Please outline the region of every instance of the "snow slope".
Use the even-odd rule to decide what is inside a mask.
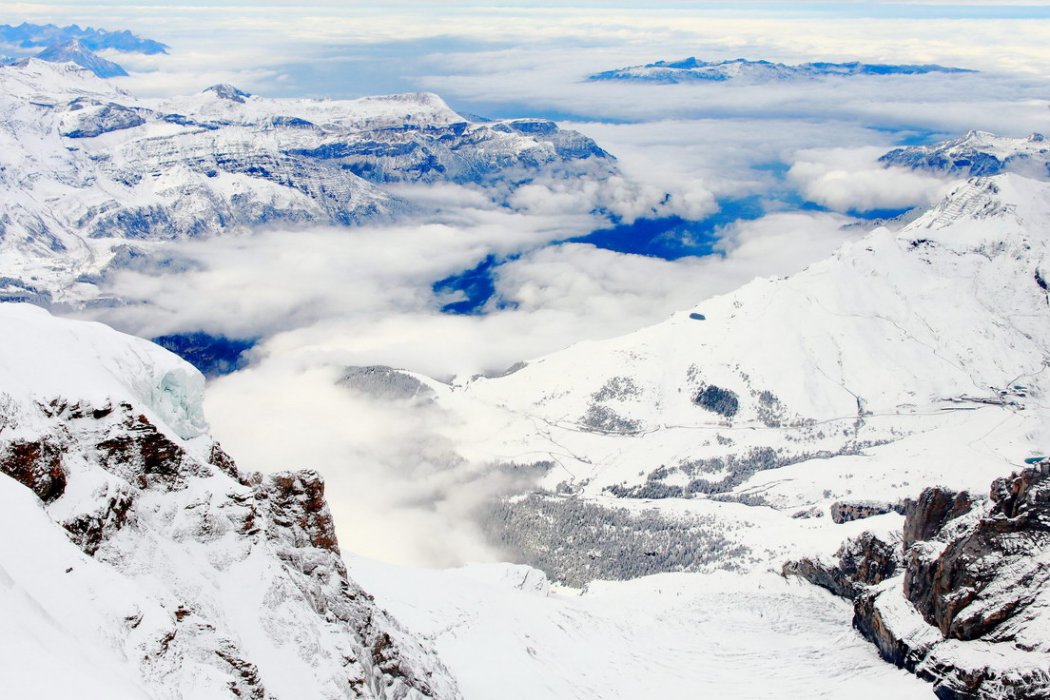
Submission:
[[[665,574],[626,582],[592,584],[584,593],[551,587],[540,572],[518,565],[479,565],[444,571],[403,570],[372,561],[349,557],[351,573],[377,593],[377,599],[413,629],[432,639],[469,698],[614,700],[626,698],[732,698],[742,700],[770,698],[931,698],[928,685],[881,661],[872,647],[849,627],[851,608],[820,589],[768,573],[750,576]]]
[[[1046,281],[1050,272],[1050,183],[1016,174],[968,180],[922,216],[897,230],[882,228],[790,278],[756,280],[731,294],[708,300],[655,326],[613,340],[583,343],[534,361],[502,377],[461,379],[448,386],[429,381],[435,404],[451,414],[445,433],[466,458],[538,476],[535,493],[507,498],[483,521],[497,544],[561,582],[596,590],[609,591],[609,631],[577,643],[587,645],[635,639],[654,655],[638,665],[658,665],[664,639],[644,626],[654,615],[647,596],[667,580],[682,581],[683,590],[672,619],[709,618],[723,635],[746,621],[718,617],[740,612],[709,591],[725,584],[767,621],[781,609],[767,574],[800,557],[830,558],[845,540],[869,531],[898,549],[905,505],[931,485],[967,491],[980,501],[990,482],[1023,466],[1024,459],[1047,448],[1050,306]],[[437,641],[466,685],[483,697],[487,679],[468,670],[466,646],[497,636],[482,616],[465,615],[441,593],[411,593],[381,572],[374,574],[378,596]],[[739,679],[754,677],[761,647],[777,627],[742,636],[736,663],[715,664],[738,682],[720,686],[714,671],[697,671],[722,694],[749,696]],[[938,646],[938,663],[963,669],[1004,668],[992,648],[978,641]],[[572,618],[592,603],[554,599],[509,625],[544,627],[563,605],[575,610],[552,636],[570,637],[592,625]],[[586,688],[564,689],[565,697],[615,696],[615,688],[630,684],[595,661],[579,659],[575,668],[598,668]],[[827,639],[819,620],[836,619],[784,589],[799,633]],[[662,673],[668,689],[696,686],[682,662]],[[628,579],[664,571],[694,571],[680,579],[650,578],[595,588],[594,579]],[[1032,655],[1017,655],[1008,673],[1018,678],[1039,676],[1023,666]],[[844,655],[817,654],[831,675],[851,646],[839,639]],[[612,658],[635,659],[636,645],[608,651]],[[639,619],[616,597],[629,589]],[[1045,631],[1018,622],[1028,637],[1045,639]],[[777,675],[811,679],[800,665]],[[830,627],[847,636],[848,612]],[[516,649],[544,648],[522,637]],[[826,691],[818,680],[807,680],[818,694]]]
[[[611,485],[642,485],[657,467],[688,467],[688,463],[772,446],[782,461],[803,461],[806,452],[840,453],[851,463],[876,443],[891,443],[877,449],[891,452],[904,437],[921,442],[924,432],[962,430],[971,433],[1003,423],[998,436],[1013,454],[969,454],[944,477],[982,489],[995,474],[1020,461],[1032,446],[1018,436],[1044,416],[1050,317],[1045,280],[1050,273],[1046,222],[1050,221],[1050,184],[1012,174],[968,181],[931,210],[899,231],[882,228],[789,279],[759,279],[731,294],[711,299],[658,325],[609,341],[584,343],[532,362],[507,377],[467,379],[448,393],[450,404],[476,402],[497,408],[514,426],[495,450],[505,457],[530,451],[547,452],[586,493],[596,496]],[[709,483],[718,483],[727,470],[696,464]],[[947,440],[946,455],[959,447]],[[765,479],[761,467],[752,479]],[[894,493],[883,486],[880,498]],[[715,400],[724,392],[726,406]]]

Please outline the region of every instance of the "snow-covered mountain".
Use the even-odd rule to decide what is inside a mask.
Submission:
[[[701,440],[686,440],[691,459],[727,452],[714,435],[738,433],[732,444],[758,444],[765,435],[792,435],[800,445],[834,451],[885,438],[887,423],[923,425],[963,411],[967,416],[988,407],[1022,417],[1029,404],[1041,409],[1050,336],[1047,278],[1050,274],[1050,243],[1044,226],[1050,219],[1050,183],[1011,174],[967,180],[934,208],[898,231],[882,228],[789,279],[759,279],[728,295],[711,299],[660,324],[612,341],[584,343],[532,362],[506,377],[468,381],[461,390],[471,397],[542,421],[546,426],[589,444],[616,444],[599,472],[570,457],[559,460],[578,478],[589,478],[588,492],[596,494],[618,486],[686,482],[673,446],[688,435]],[[740,483],[732,468],[692,465],[695,475],[712,474],[693,486],[693,493],[717,492]],[[656,476],[638,479],[634,467],[641,456],[669,467]]]
[[[55,63],[71,62],[90,71],[95,75],[101,78],[119,77],[128,75],[125,69],[118,64],[100,57],[87,48],[77,38],[64,43],[51,46],[45,49],[34,57],[39,60]]]
[[[881,228],[793,277],[757,280],[731,294],[710,299],[653,327],[609,341],[583,343],[531,362],[502,377],[465,379],[448,386],[428,381],[428,400],[455,416],[446,432],[466,458],[537,476],[537,490],[506,499],[485,517],[495,541],[555,579],[578,587],[597,579],[626,579],[664,571],[733,572],[738,592],[760,591],[762,573],[808,557],[826,560],[867,529],[890,550],[900,550],[905,519],[927,486],[966,492],[993,523],[1003,516],[984,496],[992,482],[1024,467],[1024,460],[1046,450],[1050,352],[1050,183],[1012,173],[967,180],[931,210],[897,230]],[[985,587],[972,604],[1006,611],[966,637],[924,621],[924,651],[941,671],[934,677],[945,697],[962,697],[967,687],[1009,687],[1017,699],[1042,687],[1050,641],[1038,615],[1022,615],[1021,587],[993,583],[1011,580],[990,564],[990,573],[971,574]],[[880,589],[900,588],[904,562]],[[980,613],[963,602],[952,611],[963,619]],[[982,556],[979,536],[965,540],[972,556]],[[943,539],[922,556],[934,561],[947,540]],[[893,561],[921,556],[908,546]],[[1046,542],[1032,539],[1034,552],[1044,557]],[[936,540],[935,530],[907,541]]]
[[[916,75],[932,73],[972,73],[972,70],[934,65],[913,65],[871,64],[859,62],[834,63],[828,62],[811,62],[793,65],[762,60],[750,60],[742,58],[710,62],[691,57],[680,61],[658,61],[653,63],[610,70],[591,75],[589,81],[630,81],[671,84],[703,81],[708,82],[736,81],[754,83],[834,77],[899,75]]]
[[[0,605],[5,623],[0,629],[4,692],[8,697],[203,698],[458,698],[458,687],[429,646],[412,637],[348,576],[337,545],[321,478],[312,471],[290,471],[264,476],[239,469],[208,434],[201,410],[203,379],[191,366],[156,346],[96,324],[60,320],[33,306],[2,304],[0,312],[0,430]]]
[[[41,25],[24,22],[18,26],[0,25],[0,65],[18,64],[30,57],[54,63],[72,62],[102,78],[127,76],[125,69],[117,63],[99,56],[94,52],[107,49],[128,53],[140,53],[150,55],[167,53],[168,46],[156,41],[142,38],[127,30],[111,31],[90,27],[82,28],[76,24],[60,27],[53,24]],[[8,58],[2,58],[2,54],[9,54]]]
[[[501,192],[542,173],[554,178],[608,175],[615,168],[612,158],[586,137],[541,119],[474,121],[455,113],[436,94],[420,93],[342,101],[265,99],[227,86],[215,86],[189,97],[161,100],[138,99],[71,63],[54,64],[31,59],[14,66],[0,67],[0,275],[0,298],[47,301],[53,296],[87,294],[107,266],[140,257],[150,241],[218,235],[260,225],[348,224],[404,211],[406,205],[383,189],[384,183],[444,181],[484,187],[499,184]]]
[[[4,680],[16,695],[175,698],[255,697],[504,698],[728,697],[927,697],[931,688],[877,656],[933,682],[940,697],[1048,698],[1050,638],[1046,631],[1048,378],[1050,359],[1050,191],[1042,138],[1006,139],[976,133],[941,146],[893,151],[883,162],[973,176],[919,217],[880,228],[790,278],[761,279],[624,337],[573,346],[495,376],[443,382],[386,367],[344,368],[337,389],[410,410],[423,406],[452,458],[499,471],[514,491],[476,509],[484,531],[517,562],[440,572],[403,571],[340,552],[320,476],[310,471],[261,475],[240,470],[208,434],[201,407],[202,376],[170,353],[97,325],[62,321],[28,305],[0,304],[0,371],[0,517],[11,537],[0,538],[0,657],[16,671]],[[433,94],[398,95],[349,101],[268,100],[224,84],[172,101],[137,99],[73,64],[31,60],[0,72],[0,298],[49,300],[82,296],[113,265],[135,264],[154,241],[225,234],[264,224],[348,223],[395,214],[407,206],[383,188],[386,183],[447,181],[500,191],[532,176],[591,177],[613,172],[612,159],[589,139],[542,120],[475,121],[458,115]],[[864,70],[808,63],[834,75]],[[701,70],[695,60],[659,70]]]
[[[200,698],[460,698],[537,698],[620,698],[630,696],[693,697],[699,687],[740,698],[769,697],[770,683],[740,680],[775,676],[778,690],[823,699],[845,692],[874,700],[872,686],[908,699],[924,697],[924,685],[881,662],[860,637],[845,630],[850,607],[814,588],[766,572],[747,578],[725,572],[715,576],[665,575],[627,583],[594,584],[585,594],[553,588],[541,572],[520,565],[489,565],[442,572],[399,569],[339,552],[320,478],[313,472],[281,472],[265,476],[240,470],[207,433],[200,406],[201,377],[183,361],[151,344],[93,324],[61,320],[29,305],[2,304],[0,332],[20,342],[0,345],[0,524],[7,536],[0,538],[0,641],[5,691],[13,697]]]
[[[134,52],[150,55],[166,53],[168,48],[165,44],[149,39],[142,38],[127,30],[108,30],[90,27],[81,27],[76,24],[61,27],[53,24],[38,24],[23,22],[18,25],[0,25],[0,46],[7,44],[20,48],[28,49],[58,45],[73,41],[78,41],[89,50],[113,49],[124,52]]]
[[[964,136],[931,145],[899,148],[888,153],[880,158],[880,162],[889,166],[899,166],[957,176],[989,176],[1007,172],[1015,172],[1038,178],[1050,177],[1050,143],[1043,134],[1035,133],[1025,138],[1005,137],[981,131],[971,131]]]

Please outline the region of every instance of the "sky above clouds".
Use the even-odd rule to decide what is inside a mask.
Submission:
[[[437,92],[459,111],[496,117],[546,116],[590,136],[618,158],[623,186],[539,182],[520,190],[507,208],[475,190],[445,186],[400,193],[432,207],[430,217],[347,230],[267,231],[239,237],[173,245],[167,253],[187,260],[183,274],[122,273],[108,291],[145,303],[90,312],[91,316],[145,336],[192,330],[260,339],[249,369],[211,383],[208,410],[217,436],[242,463],[255,468],[318,467],[327,476],[344,546],[363,553],[410,563],[443,564],[497,557],[470,517],[476,502],[506,487],[477,466],[457,460],[432,407],[400,407],[397,415],[333,384],[346,365],[381,364],[407,368],[441,378],[498,370],[583,340],[629,332],[762,276],[791,274],[863,234],[871,225],[851,216],[859,211],[904,209],[934,203],[951,183],[930,175],[884,169],[876,159],[895,145],[944,139],[977,128],[1018,136],[1050,129],[1050,2],[428,2],[96,0],[76,3],[41,1],[0,5],[0,24],[29,21],[125,28],[171,45],[169,56],[110,55],[133,73],[120,86],[142,95],[191,94],[213,83],[228,82],[268,97],[350,97],[420,89]],[[648,85],[583,82],[593,72],[689,55],[709,60],[742,57],[795,63],[816,60],[938,64],[977,69],[977,74],[859,78],[847,81],[749,85]],[[761,217],[726,217],[710,228],[714,254],[667,260],[566,241],[611,224],[591,211],[596,201],[629,220],[667,192],[674,192],[678,217],[699,222],[751,199],[761,202]],[[500,261],[492,273],[493,297],[474,315],[443,314],[449,297],[433,290],[434,282],[473,268],[491,255]],[[449,532],[440,543],[427,534]]]

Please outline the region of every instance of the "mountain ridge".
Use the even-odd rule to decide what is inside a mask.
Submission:
[[[19,65],[0,67],[0,138],[6,146],[0,160],[0,186],[7,195],[0,209],[0,245],[5,261],[0,288],[0,298],[41,302],[97,294],[97,284],[112,265],[144,263],[152,243],[242,232],[253,227],[282,224],[292,228],[319,225],[347,226],[366,221],[382,222],[410,209],[410,205],[385,187],[389,184],[445,182],[489,188],[497,197],[510,198],[515,183],[526,184],[529,177],[595,177],[617,172],[614,159],[588,138],[542,119],[468,121],[431,92],[340,100],[266,99],[229,86],[217,86],[183,98],[141,100],[80,68],[30,59]]]
[[[977,494],[1045,451],[1050,335],[1050,302],[1045,281],[1050,259],[1050,182],[1011,173],[965,180],[941,202],[898,230],[880,228],[790,278],[759,279],[730,294],[712,298],[657,325],[611,340],[586,342],[528,362],[506,377],[458,379],[451,388],[431,383],[434,401],[463,423],[479,415],[500,428],[487,437],[451,428],[447,436],[467,458],[489,463],[546,466],[531,493],[508,498],[483,525],[526,562],[576,586],[590,577],[633,578],[639,572],[740,572],[742,590],[749,575],[807,556],[831,557],[846,539],[867,530],[892,544],[908,502],[930,485]],[[1037,680],[1041,655],[999,654],[1013,642],[983,635],[937,645],[937,662],[957,677],[992,679],[1002,673]],[[1035,617],[1010,618],[1009,629],[1047,644]],[[1005,610],[1023,590],[995,588],[987,592]],[[700,542],[711,556],[697,561],[687,544]],[[586,553],[566,544],[569,530]]]
[[[47,47],[75,40],[80,42],[89,50],[113,49],[124,52],[135,52],[150,55],[166,53],[169,47],[157,41],[141,38],[128,30],[112,31],[90,27],[81,28],[77,23],[62,27],[52,24],[35,24],[23,21],[20,25],[0,24],[0,42],[11,42],[23,48]]]
[[[156,346],[95,324],[56,319],[36,307],[2,304],[0,322],[5,336],[25,338],[29,345],[0,349],[0,468],[5,530],[24,529],[25,538],[6,537],[0,547],[0,581],[5,601],[17,601],[0,642],[18,661],[4,681],[39,695],[79,679],[101,689],[136,688],[135,698],[250,697],[385,698],[389,700],[460,697],[456,684],[431,649],[410,635],[349,577],[338,548],[320,476],[310,471],[282,472],[266,476],[241,471],[208,434],[200,409],[203,380],[189,365]],[[71,671],[33,679],[42,659],[53,659]],[[33,643],[11,652],[15,636],[58,642],[57,652]],[[112,674],[103,679],[88,669],[97,662]]]
[[[591,82],[612,81],[630,81],[665,84],[738,81],[758,83],[776,81],[859,76],[920,75],[935,73],[948,74],[972,73],[977,71],[931,64],[925,65],[897,64],[872,64],[855,61],[842,63],[824,62],[812,62],[797,64],[778,63],[765,60],[750,60],[742,58],[708,62],[691,57],[680,61],[658,61],[653,63],[610,70],[592,74],[586,79]]]

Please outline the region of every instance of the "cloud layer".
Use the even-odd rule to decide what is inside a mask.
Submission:
[[[202,4],[105,2],[90,4],[39,3],[7,7],[7,18],[124,26],[173,46],[169,57],[120,56],[133,75],[120,84],[130,90],[156,96],[191,93],[220,81],[266,95],[347,97],[410,89],[437,90],[457,109],[497,116],[552,116],[589,135],[617,157],[622,176],[564,181],[547,177],[497,194],[447,185],[397,190],[433,213],[424,219],[346,229],[270,230],[234,237],[159,246],[156,252],[181,263],[162,271],[123,271],[110,277],[107,291],[134,303],[84,313],[143,336],[198,330],[239,337],[261,337],[248,369],[210,384],[207,408],[216,434],[245,467],[267,469],[314,467],[325,473],[344,548],[385,559],[437,566],[498,557],[472,518],[477,505],[515,485],[486,465],[461,460],[448,430],[455,419],[429,403],[380,403],[336,385],[342,368],[352,365],[389,364],[441,378],[496,370],[580,341],[628,332],[762,276],[790,274],[865,232],[840,212],[920,206],[935,200],[947,184],[934,177],[879,167],[877,157],[904,139],[923,140],[979,128],[1015,135],[1047,129],[1050,62],[1045,20],[933,19],[916,10],[906,22],[886,16],[873,3],[800,13],[796,8],[733,9],[692,3],[551,6],[406,3],[387,5],[335,2]],[[762,85],[644,85],[583,82],[600,69],[686,57],[934,63],[981,69],[977,75],[853,79]],[[597,209],[624,218],[675,214],[691,220],[708,217],[726,200],[761,196],[768,213],[758,220],[732,222],[719,230],[715,255],[669,261],[620,253],[583,244],[556,244],[608,224]],[[482,315],[452,316],[440,312],[449,299],[431,289],[434,282],[472,268],[490,255],[501,263],[493,272],[494,295]],[[797,211],[804,200],[832,211]]]

